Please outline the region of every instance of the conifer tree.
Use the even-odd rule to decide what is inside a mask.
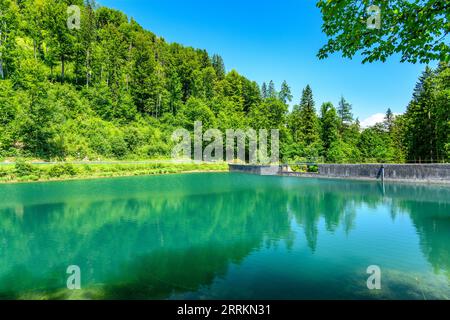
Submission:
[[[212,65],[215,70],[217,78],[220,80],[224,79],[226,74],[225,65],[223,59],[220,55],[216,54],[214,54],[212,58]]]
[[[268,96],[268,98],[275,98],[277,95],[274,82],[271,80],[270,80],[267,94]]]
[[[339,118],[337,114],[336,110],[331,102],[326,102],[321,107],[321,116],[320,120],[321,128],[321,137],[323,144],[325,157],[327,157],[328,151],[331,147],[339,138],[339,124],[340,126]]]
[[[386,113],[384,120],[384,123],[386,130],[390,132],[392,129],[394,121],[394,114],[393,114],[391,109],[389,107]]]
[[[266,82],[263,82],[261,89],[261,95],[263,99],[269,98],[268,97],[268,91]]]
[[[350,125],[353,120],[352,108],[351,104],[347,102],[343,96],[342,96],[339,102],[338,110],[338,114],[341,120],[341,124],[344,126],[346,125]]]
[[[293,96],[292,96],[290,88],[286,81],[283,81],[279,95],[279,99],[284,103],[287,104],[287,103],[292,101]]]
[[[318,118],[316,113],[315,104],[313,97],[312,90],[308,84],[304,90],[303,89],[300,105],[300,125],[303,139],[307,146],[318,142],[320,138],[319,129],[319,125]]]

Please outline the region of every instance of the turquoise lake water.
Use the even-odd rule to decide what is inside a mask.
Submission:
[[[0,185],[0,299],[324,299],[450,299],[450,188],[446,186],[387,184],[383,187],[379,182],[266,177],[232,173],[207,173],[64,182]],[[70,264],[79,266],[81,273],[81,290],[67,290],[67,268]],[[369,290],[367,267],[377,265],[381,271],[381,290]]]

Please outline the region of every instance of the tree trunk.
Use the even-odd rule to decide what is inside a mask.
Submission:
[[[61,55],[61,80],[62,84],[64,82],[65,72],[65,59],[64,55]]]
[[[129,83],[131,76],[129,76],[130,68],[131,68],[130,66],[132,59],[132,43],[130,43],[128,51],[128,67],[126,77],[126,90],[129,91]]]
[[[86,86],[89,87],[90,74],[89,65],[89,59],[90,53],[88,48],[86,56]]]
[[[34,57],[35,61],[37,58],[37,43],[35,39],[33,39],[33,43]]]
[[[3,60],[0,52],[0,75],[1,79],[4,79],[4,75]]]

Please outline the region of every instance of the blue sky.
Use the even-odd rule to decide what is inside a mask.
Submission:
[[[353,113],[362,121],[378,113],[384,113],[389,106],[396,114],[404,112],[409,101],[416,81],[425,66],[417,64],[399,63],[399,56],[394,56],[384,63],[361,64],[361,58],[345,59],[336,54],[325,60],[319,60],[316,55],[320,47],[326,43],[326,37],[321,31],[322,22],[320,12],[315,6],[315,0],[143,0],[96,0],[99,4],[118,9],[132,17],[145,28],[164,38],[169,42],[177,42],[187,46],[205,49],[211,54],[218,53],[224,58],[227,70],[235,69],[248,78],[258,82],[273,80],[278,88],[283,80],[288,81],[294,96],[294,103],[298,103],[303,88],[308,84],[312,87],[317,109],[323,102],[332,101],[336,106],[342,94],[353,106]]]

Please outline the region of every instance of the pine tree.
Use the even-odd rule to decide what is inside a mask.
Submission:
[[[203,68],[202,74],[203,86],[206,100],[211,100],[214,96],[215,92],[214,92],[217,79],[216,72],[215,74],[215,69],[212,67],[208,67],[204,69]]]
[[[263,82],[261,89],[261,95],[262,99],[264,99],[268,98],[268,91],[266,82]]]
[[[347,126],[351,124],[353,120],[352,108],[351,104],[347,102],[343,96],[342,96],[339,102],[338,110],[338,114],[341,120],[341,121],[342,126]]]
[[[389,107],[384,118],[384,123],[386,130],[390,132],[392,130],[394,119],[394,115]]]
[[[328,158],[327,152],[331,147],[339,138],[339,129],[340,121],[338,116],[336,110],[331,102],[326,102],[321,107],[321,116],[320,120],[321,126],[321,138],[323,143],[324,151],[324,155]]]
[[[302,134],[302,138],[307,146],[314,144],[318,142],[320,138],[319,129],[319,123],[318,119],[314,105],[314,101],[312,92],[311,87],[307,85],[302,94],[302,98],[300,102],[300,130]]]
[[[243,90],[244,106],[244,110],[247,114],[251,109],[252,107],[261,103],[261,94],[260,89],[258,85],[255,81],[251,81],[245,78],[243,78]]]
[[[448,92],[450,88],[450,72],[448,67],[441,63],[436,72],[427,66],[425,70],[419,78],[414,91],[413,98],[408,106],[405,118],[404,142],[406,146],[408,160],[415,161],[429,161],[444,160],[448,161],[449,155],[449,122],[450,98]]]
[[[427,65],[424,71],[423,71],[418,80],[415,86],[413,93],[413,101],[416,102],[419,100],[424,90],[424,87],[427,80],[432,77],[434,73],[432,69],[428,66]]]
[[[407,109],[406,115],[409,129],[408,132],[408,151],[408,157],[412,160],[421,162],[424,161],[430,161],[433,159],[434,145],[434,135],[432,113],[433,98],[432,85],[433,72],[428,66],[419,79],[414,91],[413,98]]]
[[[287,104],[287,103],[292,101],[293,96],[292,96],[290,88],[286,81],[283,81],[279,95],[279,99],[284,103]]]
[[[269,83],[268,91],[267,96],[268,94],[268,98],[275,98],[277,95],[274,82],[271,79]]]
[[[450,162],[450,64],[447,62],[441,62],[436,71],[436,77],[434,81],[435,87],[434,85],[436,103],[433,112],[435,116],[436,144],[436,159],[440,161]]]
[[[216,74],[218,80],[222,80],[224,79],[226,74],[225,65],[223,59],[220,55],[216,54],[214,54],[212,58],[212,65],[215,70]]]

